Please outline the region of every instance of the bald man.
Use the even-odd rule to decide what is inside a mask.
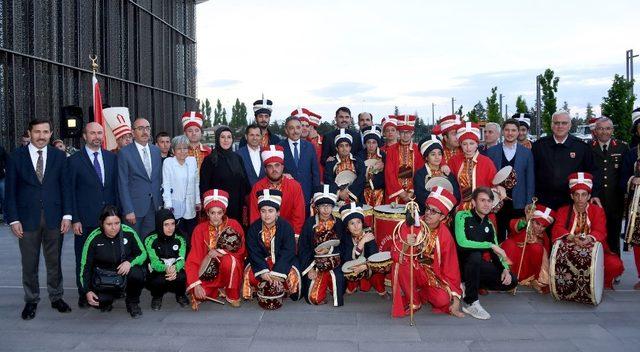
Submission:
[[[88,307],[85,296],[86,292],[81,292],[79,278],[81,252],[85,241],[90,232],[99,226],[98,219],[102,209],[106,205],[118,205],[117,178],[117,163],[115,154],[102,148],[102,144],[105,137],[103,127],[95,122],[90,122],[84,127],[83,136],[86,145],[78,152],[68,158],[69,166],[69,175],[66,181],[70,183],[68,188],[72,196],[72,226],[74,234],[74,244],[76,259],[76,282],[80,297],[78,303],[80,308]]]

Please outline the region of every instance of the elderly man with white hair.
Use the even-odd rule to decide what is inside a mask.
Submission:
[[[566,191],[568,187],[568,176],[575,172],[587,172],[594,175],[593,195],[599,195],[601,187],[600,178],[600,172],[594,160],[593,152],[589,145],[569,134],[571,126],[571,119],[569,113],[563,110],[559,110],[552,115],[551,128],[552,134],[538,140],[533,144],[532,151],[534,157],[535,183],[536,195],[540,203],[555,209],[570,203],[570,199]],[[597,196],[591,198],[591,202],[600,205],[600,201]]]
[[[484,143],[479,148],[480,154],[486,155],[486,152],[489,148],[498,144],[501,132],[501,128],[499,124],[494,122],[490,122],[485,125],[484,130]]]

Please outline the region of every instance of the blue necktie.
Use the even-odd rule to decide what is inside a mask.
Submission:
[[[99,163],[97,158],[98,156],[98,152],[94,152],[93,154],[94,156],[93,165],[99,179],[102,184],[103,184],[103,181],[101,167]]]
[[[295,142],[293,143],[294,147],[294,161],[296,165],[296,167],[298,166],[299,158],[298,146],[298,142]]]

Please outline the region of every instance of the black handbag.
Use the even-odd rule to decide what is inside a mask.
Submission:
[[[93,281],[92,279],[93,286],[96,290],[101,291],[107,290],[112,291],[124,291],[126,288],[127,280],[125,275],[121,275],[117,273],[117,270],[103,269],[95,266],[93,273]],[[124,260],[124,244],[123,235],[124,234],[120,233],[121,261],[122,263]]]

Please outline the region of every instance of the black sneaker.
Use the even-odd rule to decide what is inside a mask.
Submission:
[[[109,312],[113,309],[113,305],[111,304],[110,304],[100,307],[101,312]]]
[[[90,307],[90,306],[86,298],[87,297],[82,296],[78,298],[78,307],[82,309],[85,309]]]
[[[177,295],[176,298],[176,302],[183,308],[190,306],[190,302],[187,296],[183,294],[184,295]]]
[[[35,318],[36,314],[37,307],[37,303],[26,303],[21,315],[22,319],[25,320],[30,320],[34,318]]]
[[[162,297],[153,297],[151,303],[151,309],[154,311],[158,311],[161,309],[162,305]]]
[[[142,316],[142,311],[140,307],[137,303],[127,304],[127,310],[131,316],[132,318],[136,319]]]
[[[57,299],[59,300],[54,301],[51,303],[51,307],[57,310],[58,312],[63,313],[67,313],[71,312],[71,309],[69,305],[62,299]]]

